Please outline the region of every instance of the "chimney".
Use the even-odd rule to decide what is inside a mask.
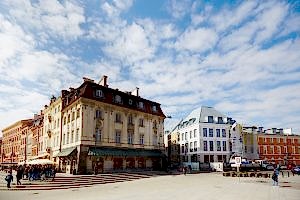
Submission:
[[[131,93],[131,94],[136,96],[139,97],[139,88],[137,86]]]
[[[104,86],[104,87],[108,87],[107,82],[107,78],[109,78],[105,75],[104,74],[98,84]]]

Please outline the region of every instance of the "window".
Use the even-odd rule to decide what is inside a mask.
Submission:
[[[197,151],[197,141],[194,141],[194,151]]]
[[[72,121],[75,120],[75,112],[72,112]]]
[[[221,151],[221,141],[217,141],[217,151]]]
[[[152,107],[152,111],[155,112],[157,112],[157,108],[156,105],[153,105]]]
[[[66,134],[64,132],[63,137],[63,144],[66,144]]]
[[[207,137],[207,128],[203,128],[203,137]]]
[[[95,92],[95,96],[98,98],[104,97],[103,91],[99,89],[98,88]]]
[[[183,142],[184,138],[184,133],[182,133],[182,138],[181,136]]]
[[[122,101],[121,96],[117,95],[115,97],[115,102],[118,103],[122,103]]]
[[[68,121],[67,121],[69,124],[70,120],[70,114],[68,114]]]
[[[192,137],[192,131],[190,131],[190,140]]]
[[[63,120],[65,126],[66,122],[66,117],[64,117],[64,122]]]
[[[95,115],[96,115],[96,119],[98,119],[102,118],[102,114],[101,110],[96,110]]]
[[[213,141],[209,141],[209,147],[210,151],[214,151],[214,148]]]
[[[69,144],[70,134],[71,133],[67,132],[67,144]]]
[[[155,120],[153,123],[153,128],[157,129],[157,122]]]
[[[73,129],[71,135],[71,139],[70,143],[73,143],[74,141],[74,131]]]
[[[182,144],[181,147],[181,153],[182,153],[186,152],[184,150],[184,144]]]
[[[213,137],[213,129],[209,129],[209,137]]]
[[[198,130],[194,129],[194,139],[196,136],[196,131]]]
[[[220,137],[220,129],[216,129],[216,137]]]
[[[226,141],[223,141],[223,151],[228,151],[225,149],[227,149],[226,145]],[[245,148],[245,150],[246,150],[246,149]]]
[[[100,142],[102,139],[102,133],[100,129],[96,129],[95,134],[95,138],[96,142]]]
[[[129,99],[128,101],[129,105],[132,105],[133,103],[132,99]]]
[[[133,125],[133,118],[131,114],[128,116],[128,124]]]
[[[79,139],[79,129],[76,130],[75,142],[77,142]]]
[[[144,126],[144,122],[143,118],[140,118],[139,121],[139,126],[142,127]]]
[[[187,140],[187,132],[185,132],[185,140]]]
[[[120,123],[121,123],[121,114],[120,113],[116,113],[115,118],[116,116],[115,122]]]
[[[128,144],[133,144],[133,133],[132,132],[128,132],[128,139],[127,137],[128,141]]]
[[[190,152],[193,152],[193,144],[194,143],[190,142]]]
[[[142,133],[140,136],[140,145],[144,145],[144,135]]]
[[[77,109],[76,118],[78,118],[80,117],[80,108]]]
[[[218,123],[221,124],[223,123],[223,118],[222,117],[218,117]]]
[[[121,143],[121,131],[117,130],[116,133],[115,138],[115,142],[119,144]]]
[[[143,102],[139,102],[138,105],[138,106],[140,109],[144,109],[144,103]]]
[[[155,147],[158,143],[157,139],[157,135],[153,135],[153,144]]]
[[[226,137],[226,130],[224,129],[222,129],[222,137]]]
[[[213,116],[208,116],[208,123],[213,123],[214,119],[213,121]]]
[[[207,141],[203,141],[203,145],[204,149],[202,150],[207,151],[208,151],[207,145]]]

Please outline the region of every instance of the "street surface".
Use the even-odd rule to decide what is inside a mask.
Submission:
[[[158,176],[125,182],[111,183],[99,185],[94,185],[90,187],[76,188],[56,190],[30,191],[16,191],[0,190],[0,200],[14,200],[18,199],[27,200],[33,200],[37,199],[42,200],[58,199],[71,200],[79,199],[86,200],[99,200],[103,199],[112,200],[155,200],[180,199],[197,200],[201,199],[206,200],[234,200],[238,199],[247,200],[299,200],[300,194],[300,176],[297,175],[289,177],[279,178],[279,187],[273,186],[270,178],[230,177],[223,177],[221,173],[203,173],[201,174],[174,175]],[[1,182],[3,183],[3,178]]]

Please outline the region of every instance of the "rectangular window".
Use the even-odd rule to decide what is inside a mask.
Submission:
[[[226,142],[227,141],[223,141],[223,151],[227,151]]]
[[[99,98],[104,96],[102,90],[97,89],[95,92],[95,96]]]
[[[153,135],[153,145],[156,146],[158,144],[157,139],[157,135]]]
[[[216,129],[216,137],[220,137],[220,129]]]
[[[218,123],[221,124],[223,123],[223,118],[222,117],[218,117]]]
[[[140,136],[140,145],[144,145],[144,135],[142,133]]]
[[[207,128],[203,128],[203,137],[207,137]]]
[[[194,129],[194,139],[196,136],[196,131],[198,130]]]
[[[71,118],[72,121],[75,120],[75,112],[72,112],[72,120]]]
[[[209,147],[210,151],[214,151],[214,148],[213,141],[209,141]]]
[[[197,151],[197,141],[194,141],[194,151]]]
[[[63,137],[63,144],[67,144],[65,143],[66,141],[66,134],[64,132]]]
[[[128,124],[133,125],[133,119],[132,115],[129,115],[128,118]]]
[[[71,142],[69,143],[74,143],[74,131],[72,131],[71,136]]]
[[[96,110],[95,114],[96,116],[95,115],[96,119],[98,119],[102,118],[102,114],[101,110]]]
[[[203,141],[203,145],[204,149],[202,150],[207,151],[208,151],[207,142],[208,141]]]
[[[213,116],[208,116],[208,123],[213,123],[214,119],[213,121]]]
[[[221,151],[221,142],[219,141],[217,141],[217,151]]]
[[[139,125],[140,127],[144,127],[144,121],[141,117],[139,120]]]
[[[184,138],[184,133],[182,133],[182,138],[181,136],[183,142]]]
[[[102,139],[102,133],[100,129],[96,129],[95,134],[95,136],[96,142],[100,142]]]
[[[116,116],[115,122],[120,123],[121,123],[121,114],[120,113],[116,113],[115,117]]]
[[[222,129],[222,137],[226,137],[226,130],[224,129]]]
[[[213,137],[213,129],[209,129],[209,137]]]
[[[115,136],[115,142],[119,144],[121,143],[121,131],[117,130]]]
[[[67,144],[69,144],[70,133],[68,131],[67,134]]]
[[[79,139],[79,129],[77,129],[76,132],[75,142],[77,142]]]
[[[190,152],[193,152],[193,144],[194,143],[190,142]]]
[[[192,137],[192,131],[190,131],[190,140]]]
[[[186,152],[184,150],[184,144],[182,144],[181,149],[181,153],[182,153]]]
[[[79,118],[80,116],[80,108],[78,108],[76,114],[76,118]]]
[[[128,144],[133,144],[133,133],[129,132],[128,135]]]
[[[187,140],[187,132],[185,132],[185,140]]]

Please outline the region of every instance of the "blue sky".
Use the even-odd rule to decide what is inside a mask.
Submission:
[[[59,95],[61,90],[79,86],[84,76],[99,80],[103,74],[109,76],[109,86],[126,91],[139,87],[141,96],[161,103],[164,113],[173,117],[166,120],[166,127],[170,127],[194,109],[202,105],[212,106],[221,112],[243,124],[268,127],[291,128],[296,132],[300,133],[300,1],[234,1],[150,0],[117,0],[111,1],[93,0],[89,1],[39,0],[30,1],[20,0],[1,0],[0,5],[0,130],[18,120],[31,117],[42,109],[44,104],[48,104],[52,94]]]

